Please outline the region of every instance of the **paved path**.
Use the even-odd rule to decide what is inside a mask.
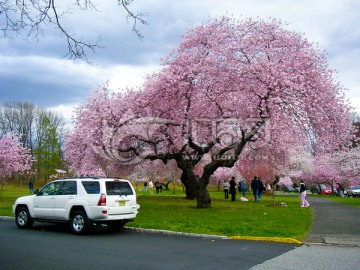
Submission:
[[[332,244],[341,245],[360,246],[360,208],[355,207],[317,197],[308,197],[308,200],[311,205],[314,215],[313,222],[306,240],[307,243],[311,243]]]
[[[267,270],[271,269],[284,270],[296,270],[313,269],[326,270],[355,270],[360,269],[360,208],[358,208],[335,202],[318,197],[307,197],[313,211],[314,215],[313,223],[305,244],[293,250],[251,268],[251,270]]]

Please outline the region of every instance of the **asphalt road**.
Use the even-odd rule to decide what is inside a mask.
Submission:
[[[141,232],[126,230],[117,234],[112,234],[105,230],[96,230],[92,234],[84,236],[75,236],[65,227],[36,223],[31,230],[21,230],[16,227],[14,219],[0,220],[0,270],[25,269],[49,269],[53,270],[62,269],[90,270],[95,269],[164,269],[168,270],[177,269],[210,269],[292,270],[316,269],[337,270],[358,270],[360,263],[360,209],[314,196],[308,198],[314,214],[314,220],[304,245],[222,239],[218,237],[195,237],[157,233]]]
[[[66,228],[49,224],[36,223],[33,228],[26,230],[21,230],[17,228],[13,220],[0,220],[0,268],[4,270],[49,269],[53,270],[64,269],[89,269],[118,269],[155,269],[159,270],[192,269],[203,270],[220,269],[247,269],[292,250],[299,246],[290,244],[233,240],[208,237],[195,237],[148,233],[144,233],[127,230],[113,235],[106,230],[96,230],[91,235],[79,236],[74,235]]]

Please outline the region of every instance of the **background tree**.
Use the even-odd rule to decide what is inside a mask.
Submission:
[[[57,129],[55,125],[51,121],[49,117],[43,116],[39,123],[41,127],[37,130],[40,131],[37,138],[38,143],[34,152],[34,156],[36,157],[36,163],[35,167],[38,178],[43,178],[46,184],[48,177],[55,173],[55,169],[60,168],[62,160],[61,145],[60,139],[57,133]]]
[[[195,197],[199,208],[211,207],[211,198],[206,188],[209,183],[210,176],[220,167],[232,167],[238,161],[241,154],[249,146],[258,148],[278,141],[274,138],[291,138],[294,144],[307,145],[309,133],[315,143],[313,147],[318,153],[342,146],[350,137],[350,107],[343,97],[343,89],[334,79],[323,54],[299,34],[285,30],[281,22],[274,20],[270,22],[250,20],[236,21],[230,18],[223,17],[214,19],[188,30],[177,48],[163,60],[164,69],[149,77],[141,90],[118,94],[114,94],[105,88],[95,92],[77,111],[76,131],[95,152],[102,157],[123,162],[122,154],[129,154],[133,161],[141,159],[168,161],[174,160],[182,172],[181,179],[187,191]],[[209,162],[204,166],[200,180],[196,179],[195,168],[205,155],[210,155]],[[289,140],[279,141],[285,145]]]
[[[0,134],[1,136],[8,133],[21,134],[21,136],[19,139],[23,146],[29,148],[33,154],[34,140],[34,128],[36,113],[36,109],[34,105],[30,103],[26,102],[6,102],[0,108]]]
[[[0,134],[5,134],[10,133],[15,134],[19,134],[19,140],[23,147],[29,149],[29,152],[35,160],[33,169],[37,168],[37,178],[42,178],[46,181],[49,175],[55,173],[54,169],[58,168],[63,170],[65,165],[62,162],[62,152],[61,148],[64,142],[65,124],[63,117],[61,115],[39,107],[27,102],[8,102],[0,107]]]
[[[16,135],[10,134],[6,134],[0,137],[0,176],[1,192],[0,197],[2,197],[3,187],[5,182],[9,176],[16,172],[22,172],[31,170],[33,160],[28,150],[29,149],[24,148],[20,142],[19,143],[19,139]]]
[[[32,38],[38,39],[42,34],[43,36],[49,26],[55,27],[66,40],[68,49],[67,58],[74,60],[84,60],[88,62],[87,53],[102,47],[99,44],[100,38],[96,41],[90,41],[85,39],[64,26],[63,21],[68,16],[76,16],[77,13],[91,9],[97,11],[97,1],[87,0],[74,0],[66,1],[44,0],[20,1],[10,0],[0,1],[0,31],[2,34],[2,38],[7,38],[15,36],[23,37],[28,40]],[[141,40],[142,36],[137,27],[138,23],[147,24],[144,18],[147,15],[143,13],[136,13],[131,10],[130,6],[133,0],[118,0],[113,2],[124,9],[127,15],[127,20],[133,20],[133,25],[132,29]]]

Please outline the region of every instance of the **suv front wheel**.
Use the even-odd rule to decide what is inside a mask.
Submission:
[[[83,234],[87,232],[90,226],[89,225],[89,220],[85,212],[81,210],[80,211],[76,211],[72,214],[70,222],[71,222],[71,230],[76,234]]]
[[[20,228],[30,228],[33,224],[34,222],[31,217],[27,208],[28,207],[20,207],[16,212],[16,218],[15,216],[16,225]]]

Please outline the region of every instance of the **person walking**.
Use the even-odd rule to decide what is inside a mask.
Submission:
[[[225,199],[228,199],[229,197],[229,191],[230,185],[226,179],[223,184],[223,188]]]
[[[258,178],[256,175],[251,182],[251,188],[253,192],[254,197],[254,201],[257,202],[258,202],[258,195],[259,185]]]
[[[147,189],[148,184],[146,180],[144,183],[144,190],[146,193]]]
[[[229,192],[231,195],[231,201],[235,201],[236,195],[236,186],[235,177],[232,177],[229,184],[230,184]]]
[[[260,203],[262,195],[264,190],[264,186],[261,180],[260,179],[259,177],[258,180],[258,200]]]
[[[301,207],[308,207],[310,206],[306,199],[306,186],[302,180],[300,180],[300,195]]]

